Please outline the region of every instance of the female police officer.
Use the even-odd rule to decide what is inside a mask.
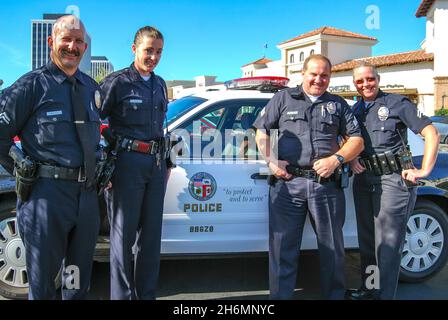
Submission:
[[[420,114],[415,105],[403,96],[385,93],[378,89],[380,78],[374,65],[364,63],[354,69],[353,74],[354,85],[362,98],[353,108],[361,128],[365,143],[365,147],[360,160],[356,159],[351,162],[352,169],[356,174],[353,187],[361,258],[362,286],[360,290],[348,290],[346,296],[350,299],[394,299],[396,291],[408,213],[412,212],[416,199],[416,187],[407,187],[420,178],[428,177],[435,163],[438,147],[438,133],[428,118]],[[421,169],[413,168],[407,148],[407,128],[425,137],[425,149]],[[379,270],[379,288],[374,288],[373,283],[365,284],[370,274],[369,270]]]
[[[131,48],[136,57],[130,67],[123,69],[108,76],[101,84],[102,92],[104,99],[101,111],[101,116],[109,119],[110,127],[121,145],[112,182],[112,188],[106,193],[111,229],[111,299],[154,299],[159,271],[162,214],[167,174],[167,167],[161,156],[163,152],[163,124],[167,107],[166,85],[163,79],[152,72],[160,61],[164,43],[162,34],[154,27],[143,27],[137,31]],[[133,252],[135,257],[133,266]]]

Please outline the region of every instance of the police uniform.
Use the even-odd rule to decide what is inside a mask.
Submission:
[[[298,176],[288,181],[279,180],[270,188],[269,211],[269,258],[270,298],[275,299],[289,299],[293,297],[296,280],[298,258],[306,216],[309,211],[314,222],[320,257],[321,290],[326,299],[343,299],[345,288],[344,265],[344,249],[342,229],[345,218],[345,201],[344,192],[335,181],[318,182],[314,179]],[[287,161],[291,165],[304,170],[311,170],[315,160],[333,155],[340,149],[337,140],[338,136],[361,136],[360,129],[347,103],[341,98],[326,92],[313,103],[300,87],[283,90],[276,94],[262,111],[253,125],[269,134],[269,130],[278,129],[278,159]]]
[[[167,172],[166,162],[160,160],[160,153],[144,153],[126,147],[119,152],[115,170],[112,180],[112,188],[106,195],[108,205],[111,228],[111,299],[155,299],[155,291],[159,272],[161,227]],[[115,136],[127,139],[147,143],[158,141],[164,136],[163,127],[167,106],[166,84],[162,78],[152,73],[150,79],[145,81],[131,63],[131,66],[110,75],[102,82],[101,87],[104,98],[101,114],[103,118],[108,118],[110,126]],[[135,256],[133,260],[133,249]]]
[[[408,215],[413,211],[416,199],[416,187],[407,187],[401,176],[401,168],[389,169],[391,173],[387,174],[379,172],[375,173],[372,167],[374,159],[381,168],[381,159],[385,158],[384,153],[390,151],[394,158],[390,157],[388,162],[399,166],[398,156],[407,144],[407,127],[417,134],[432,122],[425,116],[420,114],[415,105],[402,95],[384,93],[380,90],[374,102],[366,102],[362,99],[353,106],[353,111],[360,124],[365,143],[365,148],[361,155],[361,163],[370,169],[360,174],[356,174],[354,180],[353,191],[357,220],[358,235],[361,259],[362,288],[366,289],[366,279],[372,273],[366,273],[366,267],[371,266],[378,266],[380,278],[380,290],[374,293],[374,298],[387,299],[393,299],[396,293],[402,250],[404,242]]]
[[[96,191],[92,183],[83,181],[83,151],[75,125],[71,95],[72,85],[66,75],[52,62],[25,75],[5,91],[0,100],[0,162],[9,173],[13,173],[13,160],[7,155],[14,136],[19,135],[24,153],[39,164],[38,178],[27,201],[17,200],[17,217],[19,232],[25,245],[27,273],[29,285],[29,299],[56,299],[55,280],[63,261],[65,266],[73,265],[79,267],[80,281],[80,288],[71,290],[63,287],[62,292],[63,299],[77,299],[84,298],[89,288],[93,254],[99,229],[99,211]],[[98,150],[100,138],[100,126],[99,113],[95,103],[95,92],[99,93],[99,86],[89,77],[78,70],[74,75],[74,80],[82,90],[82,100],[87,119],[84,123],[90,142],[87,151],[94,153]],[[66,279],[68,274],[63,275],[63,285]]]

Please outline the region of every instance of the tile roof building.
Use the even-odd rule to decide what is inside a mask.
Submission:
[[[276,61],[264,57],[241,67],[243,77],[267,75],[278,76],[285,76],[290,78],[290,87],[302,83],[302,72],[304,60],[311,54],[323,54],[329,58],[333,64],[331,82],[328,90],[348,98],[353,98],[358,95],[352,82],[352,68],[362,61],[366,61],[376,66],[381,76],[380,86],[383,90],[402,94],[407,96],[416,103],[421,111],[428,115],[433,115],[435,110],[442,108],[448,108],[448,56],[448,0],[422,0],[415,14],[417,18],[426,16],[426,37],[418,50],[378,56],[372,56],[372,47],[379,41],[373,37],[327,26],[316,29],[280,43],[276,46],[281,52],[281,59]],[[436,24],[438,32],[434,32]]]

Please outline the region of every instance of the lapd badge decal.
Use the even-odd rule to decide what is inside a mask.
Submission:
[[[189,182],[189,192],[191,196],[197,200],[202,201],[206,201],[212,198],[216,192],[217,186],[216,181],[213,176],[205,172],[201,172],[194,174],[191,178]]]
[[[328,112],[328,113],[332,115],[336,113],[336,107],[334,103],[332,102],[328,102],[326,106],[326,108]]]
[[[101,95],[99,91],[97,90],[96,89],[94,96],[95,104],[98,109],[101,108]]]
[[[384,121],[388,119],[389,115],[389,109],[387,107],[383,106],[381,106],[378,111],[378,116],[380,121]]]

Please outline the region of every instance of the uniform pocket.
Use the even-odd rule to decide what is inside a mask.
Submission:
[[[123,115],[122,113],[124,123],[130,125],[141,125],[146,124],[148,120],[147,121],[148,115],[147,108],[145,108],[145,100],[141,99],[128,99],[123,104]]]
[[[300,135],[304,133],[309,131],[309,127],[304,110],[290,110],[285,112],[286,114],[283,119],[283,124],[281,127],[282,133],[288,136],[293,136]]]
[[[396,134],[395,132],[396,130],[396,123],[393,119],[389,119],[385,121],[377,121],[374,125],[372,129],[373,133],[374,133],[375,141],[377,146],[386,147],[388,147],[387,143],[390,143],[395,140],[394,138]]]
[[[70,140],[70,133],[72,132],[73,122],[71,115],[65,111],[57,110],[52,111],[45,111],[40,113],[37,117],[37,122],[39,126],[39,132],[37,137],[39,143],[44,144],[57,144],[66,142]]]
[[[326,114],[325,116],[320,118],[321,130],[325,133],[329,133],[336,134],[338,130],[340,122],[340,118],[336,114],[330,115],[331,114]]]

